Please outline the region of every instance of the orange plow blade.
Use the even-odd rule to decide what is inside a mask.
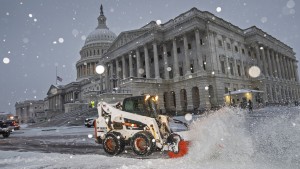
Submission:
[[[189,145],[190,143],[187,141],[181,140],[178,145],[179,150],[178,153],[172,152],[174,151],[169,151],[168,154],[170,158],[177,158],[182,157],[188,153]]]

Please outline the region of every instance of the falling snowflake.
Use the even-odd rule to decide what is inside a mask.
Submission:
[[[53,44],[57,44],[57,42],[55,41],[53,41]]]
[[[27,44],[29,41],[29,39],[27,38],[23,38],[23,43]]]
[[[295,3],[294,0],[289,0],[286,5],[288,9],[289,8],[294,8],[295,7]]]
[[[265,48],[261,47],[260,46],[260,50],[263,50]]]
[[[266,18],[268,17],[262,17],[261,20],[262,23],[266,23],[268,19]]]
[[[34,22],[37,22],[37,20],[38,19],[34,18]]]
[[[167,67],[167,71],[171,71],[173,69],[171,67]]]
[[[251,77],[254,78],[258,77],[259,76],[261,72],[260,68],[256,66],[251,66],[253,67],[250,67],[248,72]]]
[[[76,37],[77,37],[77,36],[79,33],[80,32],[76,29],[73,29],[72,32],[73,36]]]
[[[216,10],[218,13],[221,12],[222,8],[221,10],[221,7],[217,7]]]
[[[12,52],[8,51],[8,55],[9,54]]]
[[[157,25],[161,25],[161,20],[157,20],[156,23]]]
[[[114,9],[112,8],[110,8],[110,12],[114,12]]]
[[[86,36],[84,35],[82,35],[81,38],[82,40],[86,40]]]
[[[143,74],[145,72],[144,69],[141,68],[138,70],[139,74]]]
[[[7,12],[6,15],[9,16],[9,12]]]
[[[63,38],[59,38],[58,41],[59,43],[63,43],[64,41],[64,39]]]
[[[185,120],[188,121],[192,120],[193,116],[192,118],[192,114],[188,113],[185,115]]]
[[[6,57],[4,59],[3,57],[3,62],[4,64],[8,64],[10,61],[10,59]]]
[[[104,73],[105,69],[104,66],[100,65],[99,64],[96,68],[96,72],[97,74],[101,74]]]
[[[31,18],[34,16],[31,14],[27,15]]]
[[[88,134],[88,138],[93,138],[93,135],[92,134]]]

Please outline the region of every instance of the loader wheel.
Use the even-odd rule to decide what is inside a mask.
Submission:
[[[131,140],[131,144],[132,150],[133,150],[135,154],[142,156],[147,156],[151,154],[152,154],[156,147],[156,142],[155,144],[154,138],[151,133],[144,131],[140,131],[142,132],[139,132],[134,135],[133,136]]]
[[[6,132],[2,134],[4,138],[8,138],[10,134],[10,132]]]
[[[124,139],[120,133],[115,132],[111,132],[111,133],[106,134],[106,136],[104,140],[103,141],[103,147],[105,152],[111,155],[117,155],[122,152],[124,151],[125,147],[125,143]]]

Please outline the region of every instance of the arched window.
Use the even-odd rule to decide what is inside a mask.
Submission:
[[[200,100],[199,90],[198,87],[193,87],[192,90],[192,97],[193,109],[195,110],[199,108]]]
[[[183,110],[187,110],[187,99],[186,90],[185,89],[181,89],[180,92],[180,101],[182,109]]]

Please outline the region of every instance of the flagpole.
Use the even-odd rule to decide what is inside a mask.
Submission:
[[[57,84],[57,65],[56,68],[56,78],[55,76],[56,82],[56,86]]]

